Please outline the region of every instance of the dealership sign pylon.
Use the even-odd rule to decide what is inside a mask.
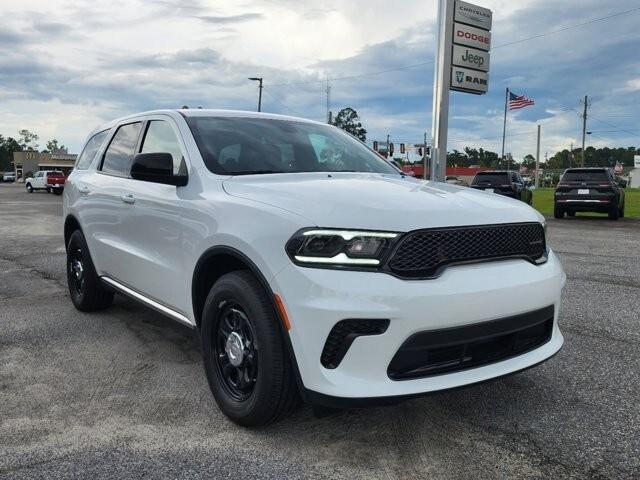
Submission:
[[[449,91],[452,90],[475,94],[484,94],[488,91],[492,17],[492,12],[488,9],[459,0],[439,0],[437,49],[435,55],[434,85],[432,123],[432,139],[430,179],[440,181],[445,181],[446,167],[449,97]],[[425,159],[425,176],[427,169]]]

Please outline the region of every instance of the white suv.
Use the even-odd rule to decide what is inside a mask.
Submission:
[[[404,175],[363,144],[335,127],[297,118],[243,112],[188,109],[142,113],[108,123],[92,132],[64,189],[64,224],[69,289],[74,306],[84,311],[106,308],[119,291],[199,331],[207,378],[218,405],[230,419],[244,425],[266,424],[289,412],[301,397],[314,405],[339,407],[385,401],[476,383],[531,367],[554,355],[564,342],[557,321],[565,275],[556,255],[546,246],[544,218],[523,202],[444,183],[422,182]]]

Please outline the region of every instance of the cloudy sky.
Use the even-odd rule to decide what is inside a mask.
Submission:
[[[23,127],[39,133],[41,146],[53,136],[77,153],[88,131],[104,121],[132,112],[184,105],[251,110],[256,108],[257,88],[247,77],[264,76],[263,110],[323,120],[326,114],[326,77],[330,78],[332,111],[348,105],[357,109],[368,132],[368,141],[391,135],[393,142],[417,143],[431,127],[431,112],[436,0],[146,0],[0,0],[0,134],[13,135]],[[591,100],[588,144],[598,146],[640,146],[640,2],[636,0],[483,0],[478,2],[494,11],[490,90],[484,97],[452,92],[449,149],[471,146],[500,151],[505,86],[535,99],[536,105],[510,115],[506,148],[517,158],[535,151],[535,130],[538,123],[543,126],[542,151],[552,153],[581,141],[580,99],[587,93]],[[517,42],[541,34],[539,38]]]

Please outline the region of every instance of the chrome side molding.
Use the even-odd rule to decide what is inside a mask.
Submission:
[[[132,298],[141,302],[155,310],[166,315],[179,322],[191,328],[195,328],[195,325],[184,315],[150,298],[134,290],[107,276],[101,276],[100,279],[118,291]]]

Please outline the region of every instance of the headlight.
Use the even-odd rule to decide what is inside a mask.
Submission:
[[[392,243],[400,234],[392,232],[322,229],[310,229],[298,232],[290,239],[286,246],[286,251],[295,263],[320,266],[351,266],[374,267],[380,265],[382,259],[388,251]]]

